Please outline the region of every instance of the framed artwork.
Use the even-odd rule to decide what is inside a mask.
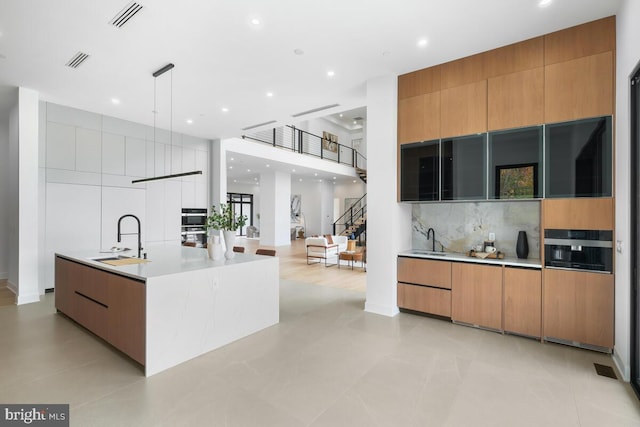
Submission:
[[[301,195],[299,194],[293,194],[295,195],[291,195],[291,222],[294,223],[300,223],[301,221]]]
[[[338,136],[325,131],[323,131],[323,136],[322,140],[323,148],[324,150],[328,150],[333,152],[337,152],[338,146]]]
[[[534,163],[526,164],[506,165],[496,166],[495,177],[495,190],[496,198],[503,199],[536,198],[538,194],[538,165]]]

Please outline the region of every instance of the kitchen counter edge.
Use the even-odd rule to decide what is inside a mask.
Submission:
[[[397,255],[401,257],[420,258],[441,261],[445,261],[462,262],[483,264],[496,265],[501,265],[524,268],[541,269],[542,267],[541,260],[537,259],[521,259],[510,257],[506,257],[502,259],[495,259],[470,257],[463,254],[453,253],[448,253],[444,256],[440,255],[420,254],[412,253],[411,250],[401,252]]]

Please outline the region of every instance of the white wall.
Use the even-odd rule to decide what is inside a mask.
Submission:
[[[397,76],[391,75],[372,79],[367,82],[367,132],[370,146],[375,149],[368,149],[368,180],[367,258],[368,272],[365,311],[394,317],[398,312],[396,290],[397,264],[397,253],[411,246],[411,205],[397,203],[397,166],[397,145],[396,141],[397,117]]]
[[[262,198],[261,211],[261,220],[260,243],[267,246],[277,246],[290,245],[290,208],[291,186],[291,178],[290,174],[278,171],[273,171],[266,173],[260,173],[260,182]]]
[[[9,178],[9,119],[8,115],[0,116],[0,279],[6,279],[8,275],[9,232],[8,226],[9,216]]]
[[[301,212],[303,215],[305,223],[305,236],[330,234],[332,232],[333,216],[333,210],[334,186],[331,182],[312,180],[304,180],[301,182],[298,180],[293,180],[291,184],[291,194],[301,194]]]
[[[339,184],[334,186],[334,197],[339,199],[339,215],[342,215],[345,211],[346,208],[345,203],[345,198],[359,198],[363,196],[367,190],[367,185],[359,179],[357,179],[356,183],[344,184]]]
[[[40,126],[44,134],[40,139],[40,167],[43,178],[40,184],[42,205],[40,223],[44,231],[43,249],[40,253],[40,267],[43,273],[43,288],[53,287],[54,278],[54,252],[63,250],[104,249],[117,245],[117,221],[123,214],[133,214],[141,219],[143,247],[167,244],[180,244],[181,207],[209,208],[209,163],[210,141],[175,133],[123,120],[49,103],[41,103]],[[132,185],[132,179],[184,172],[201,169],[204,174]],[[125,236],[120,245],[137,250],[137,236]],[[124,219],[123,232],[135,232],[135,219]]]
[[[616,187],[615,191],[616,203],[616,240],[622,241],[623,247],[622,253],[616,253],[615,262],[615,337],[614,360],[625,381],[630,380],[630,298],[631,294],[630,281],[630,269],[632,261],[630,257],[630,180],[630,143],[629,77],[640,61],[640,52],[637,48],[637,42],[640,38],[640,27],[637,22],[640,15],[640,3],[636,0],[624,0],[616,18],[617,36],[616,63],[616,111],[615,132],[616,160],[615,177]]]

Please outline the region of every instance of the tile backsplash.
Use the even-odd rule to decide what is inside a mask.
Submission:
[[[436,251],[442,247],[447,251],[463,253],[488,239],[490,232],[495,233],[495,245],[499,251],[504,252],[506,256],[516,257],[515,249],[518,231],[526,230],[529,248],[528,259],[540,259],[540,201],[510,201],[508,202],[467,202],[445,203],[413,204],[412,213],[412,248],[431,249],[431,241],[427,239],[427,230],[432,227],[435,231]]]

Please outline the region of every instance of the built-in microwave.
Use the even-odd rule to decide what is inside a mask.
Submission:
[[[546,229],[544,233],[545,267],[578,270],[594,271],[608,273],[613,272],[613,252],[612,231],[606,230],[577,230],[555,229]]]
[[[206,229],[207,209],[201,208],[183,208],[182,211],[181,237],[183,243],[189,241],[201,244],[206,243]]]

